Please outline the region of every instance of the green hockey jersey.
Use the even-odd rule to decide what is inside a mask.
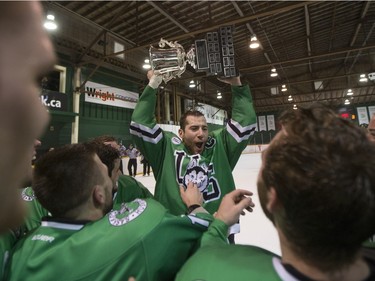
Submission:
[[[159,203],[152,199],[137,199],[131,202],[123,204],[119,209],[113,210],[100,220],[86,223],[70,223],[52,219],[43,219],[41,226],[31,232],[17,243],[12,253],[6,272],[6,280],[26,280],[30,281],[51,280],[61,281],[86,280],[90,281],[95,280],[126,280],[133,275],[137,280],[144,281],[150,280],[161,281],[173,280],[177,272],[189,256],[193,253],[202,234],[207,228],[212,219],[210,214],[198,214],[194,216],[173,216]]]
[[[201,248],[188,260],[177,275],[176,281],[230,281],[228,280],[242,281],[311,281],[312,279],[302,274],[292,267],[284,265],[279,257],[268,251],[254,246],[240,245],[215,245]],[[365,258],[370,269],[370,276],[362,281],[370,281],[375,280],[375,259]]]
[[[12,248],[18,239],[16,234],[12,231],[9,230],[7,233],[0,235],[0,280],[3,280],[3,276],[5,267],[9,258],[10,252]]]
[[[188,180],[196,183],[201,191],[205,202],[204,208],[212,214],[217,210],[224,195],[235,189],[235,185],[232,172],[243,150],[246,146],[249,138],[254,132],[256,125],[256,118],[249,87],[245,86],[232,86],[232,117],[224,128],[211,132],[202,154],[190,155],[180,138],[171,132],[163,131],[156,122],[154,113],[156,101],[156,90],[147,86],[141,96],[134,110],[130,127],[130,131],[134,136],[135,142],[138,148],[151,164],[156,182],[154,198],[160,202],[175,215],[184,214],[187,209],[180,196],[179,185],[187,185]]]
[[[49,215],[49,212],[40,204],[38,200],[36,200],[36,197],[32,188],[33,187],[28,187],[24,189],[23,189],[21,194],[22,198],[26,203],[27,207],[27,216],[25,220],[24,224],[21,228],[21,232],[23,233],[27,233],[33,229],[40,226],[40,224],[42,217]]]

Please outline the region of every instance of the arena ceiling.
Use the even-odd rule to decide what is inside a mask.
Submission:
[[[234,26],[233,36],[236,65],[243,79],[249,81],[257,113],[276,112],[295,105],[305,105],[316,102],[322,102],[331,106],[338,107],[344,104],[345,99],[349,99],[351,106],[375,103],[375,81],[359,82],[359,75],[375,72],[375,1],[123,1],[52,1],[43,3],[45,9],[55,13],[59,28],[52,36],[57,50],[70,56],[77,66],[91,67],[93,74],[101,65],[131,76],[140,86],[145,84],[145,71],[142,67],[144,60],[148,55],[150,45],[156,46],[161,38],[171,41],[177,41],[187,49],[207,32],[214,31],[223,26]],[[176,87],[185,96],[225,109],[229,109],[231,97],[230,89],[214,77],[201,72],[197,72],[189,66],[186,72],[179,78],[169,82],[167,87]],[[259,49],[249,49],[249,43],[251,35],[256,35],[261,45]],[[113,46],[115,41],[124,44],[123,59]],[[191,78],[198,82],[201,88],[191,90],[188,85]],[[276,68],[278,77],[270,77],[271,68]],[[217,100],[217,91],[223,92],[222,100]],[[346,96],[349,88],[353,91],[353,96]],[[281,85],[286,85],[287,91],[281,91]],[[287,101],[291,94],[293,101]]]

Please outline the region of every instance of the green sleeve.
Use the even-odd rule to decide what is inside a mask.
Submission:
[[[233,170],[242,152],[248,144],[250,138],[254,133],[256,126],[256,114],[253,105],[250,89],[248,85],[241,86],[231,86],[232,94],[232,108],[231,117],[228,121],[225,129],[220,132],[220,136],[223,140],[227,157],[230,165]]]
[[[201,239],[201,247],[217,245],[224,245],[228,244],[227,235],[228,237],[228,227],[223,221],[216,219],[210,224],[210,225],[208,229],[203,235]]]
[[[16,235],[11,231],[9,231],[9,232],[0,236],[0,280],[3,280],[4,270],[8,260],[10,251],[14,245],[16,243],[17,239]]]
[[[130,202],[138,198],[144,199],[147,198],[153,198],[152,194],[143,184],[136,180],[132,177],[127,175],[121,175],[118,180],[118,190],[115,198],[114,199],[114,206],[120,205],[123,203]]]
[[[140,97],[131,117],[130,132],[133,136],[134,141],[137,147],[148,160],[153,170],[154,174],[158,174],[161,168],[161,160],[164,154],[164,132],[156,122],[155,111],[157,96],[156,97],[157,90],[147,86],[146,87]]]

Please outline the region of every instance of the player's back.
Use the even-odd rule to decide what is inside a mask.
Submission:
[[[196,247],[196,243],[207,226],[200,225],[188,217],[176,217],[169,214],[159,203],[152,199],[142,200],[138,199],[121,206],[118,210],[114,210],[98,221],[85,223],[69,223],[53,219],[43,220],[41,226],[30,233],[16,245],[7,270],[7,280],[127,280],[128,277],[133,276],[138,280],[173,280],[175,274]],[[207,220],[202,223],[208,225]]]

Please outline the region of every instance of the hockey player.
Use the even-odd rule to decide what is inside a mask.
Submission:
[[[209,213],[199,213],[187,216],[173,216],[159,203],[152,199],[137,199],[112,210],[113,183],[108,174],[107,168],[101,161],[90,145],[76,144],[55,149],[41,157],[35,164],[33,187],[38,200],[53,215],[42,220],[43,224],[17,243],[11,255],[6,274],[6,280],[127,280],[131,275],[138,280],[173,280],[177,271],[193,252],[202,233],[213,219]],[[224,199],[217,213],[218,222],[211,228],[225,238],[227,227],[236,222],[243,209],[253,206],[250,198],[245,198],[250,192],[242,190],[236,190]],[[188,204],[200,204],[199,199],[201,195],[196,186],[190,183],[184,196],[189,196]]]
[[[107,145],[100,142],[100,138],[96,138],[84,144],[91,146],[103,163],[107,166],[108,172],[108,176],[111,178],[113,186],[113,202],[114,206],[119,206],[123,203],[129,202],[139,198],[153,198],[153,196],[145,186],[132,177],[122,174],[120,170],[120,153],[118,149],[111,145]],[[22,227],[16,231],[21,234],[25,234],[32,230],[40,225],[42,217],[49,215],[48,211],[44,208],[41,205],[36,198],[32,187],[28,187],[22,190],[22,198],[26,203],[28,214]]]
[[[163,131],[156,122],[154,114],[157,90],[163,78],[156,72],[148,71],[149,82],[142,94],[133,112],[130,131],[135,137],[135,142],[140,151],[149,161],[153,170],[156,183],[154,197],[174,214],[178,215],[186,213],[187,209],[181,199],[179,192],[179,185],[186,185],[187,179],[197,184],[203,195],[205,208],[212,214],[216,211],[224,195],[235,189],[235,185],[232,172],[243,150],[247,145],[249,137],[253,134],[256,124],[256,117],[248,85],[242,85],[239,77],[228,78],[222,81],[230,84],[233,93],[232,110],[232,116],[225,128],[209,133],[207,124],[204,115],[198,111],[190,111],[181,116],[179,136],[167,131]]]
[[[333,112],[321,106],[316,106],[309,109],[300,108],[279,118],[283,127],[263,153],[263,161],[258,180],[258,193],[263,210],[278,231],[282,256],[280,257],[260,248],[242,245],[230,246],[214,244],[210,232],[211,240],[204,240],[204,245],[183,267],[176,280],[181,281],[203,280],[208,281],[247,280],[278,281],[283,280],[366,281],[375,280],[375,257],[371,258],[360,250],[362,242],[375,232],[375,158],[367,155],[375,155],[375,145],[368,140],[365,132],[348,121],[340,118]]]

